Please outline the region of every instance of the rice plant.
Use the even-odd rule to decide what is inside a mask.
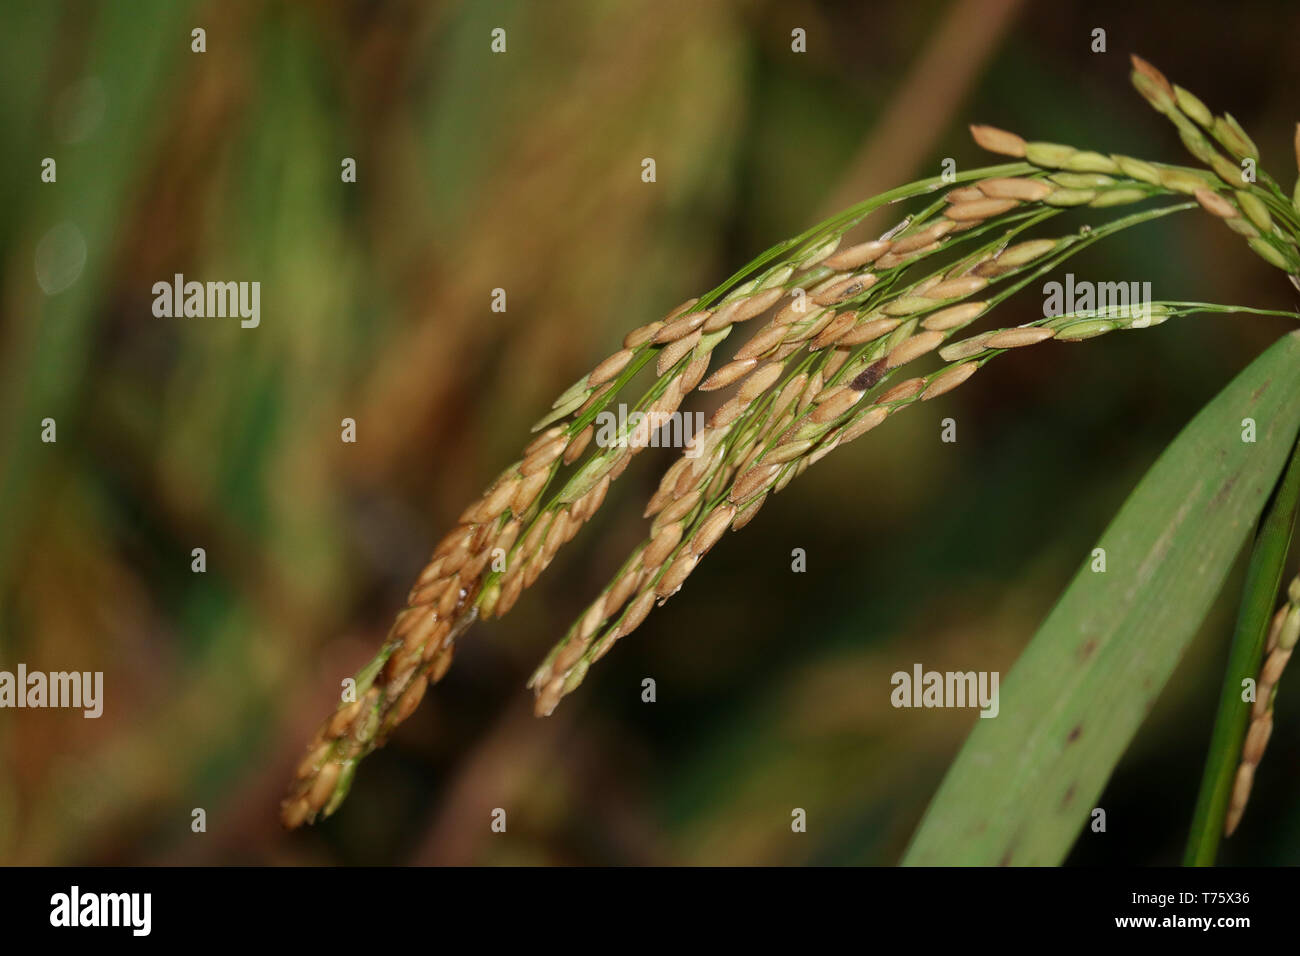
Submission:
[[[727,391],[728,396],[668,468],[645,508],[647,534],[530,676],[538,716],[549,715],[586,680],[593,666],[680,589],[722,536],[753,521],[766,501],[814,464],[912,406],[942,397],[1007,352],[1049,341],[1080,342],[1114,331],[1138,331],[1197,314],[1298,314],[1176,299],[1062,307],[1018,327],[971,328],[1097,242],[1192,209],[1215,216],[1300,289],[1300,188],[1288,194],[1260,164],[1259,150],[1231,114],[1215,115],[1196,97],[1135,56],[1131,81],[1144,98],[1174,125],[1198,166],[1178,165],[1025,138],[987,125],[970,128],[976,144],[1011,161],[913,182],[867,199],[764,252],[717,286],[628,333],[619,348],[557,397],[514,462],[496,476],[434,549],[379,651],[311,740],[281,811],[288,828],[333,814],[343,802],[363,758],[384,742],[450,668],[457,643],[476,621],[506,615],[604,502],[610,486],[694,392]],[[907,863],[1054,863],[1063,859],[1106,780],[1193,633],[1258,518],[1251,567],[1187,859],[1210,863],[1220,834],[1237,826],[1268,735],[1279,678],[1300,629],[1300,590],[1269,620],[1293,527],[1300,469],[1292,452],[1300,425],[1300,332],[1279,341],[1207,407],[1170,446],[1099,543],[1133,567],[1135,579],[1081,571],[1007,679],[1001,721],[979,722],[914,837]],[[870,214],[887,206],[899,210],[898,223],[881,236],[849,238]],[[636,384],[643,388],[614,428],[608,413]],[[758,329],[733,351],[725,340],[760,318]],[[1259,434],[1243,443],[1235,421],[1258,422]],[[1242,674],[1255,681],[1253,702],[1238,695]]]

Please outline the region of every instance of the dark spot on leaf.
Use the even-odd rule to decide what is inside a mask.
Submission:
[[[1095,638],[1089,638],[1079,649],[1078,654],[1080,661],[1085,661],[1097,650],[1097,642]]]
[[[1076,783],[1071,783],[1064,796],[1062,802],[1062,808],[1067,807],[1073,799],[1076,789]]]
[[[1069,733],[1067,739],[1067,743],[1072,743],[1080,737],[1082,730],[1082,725],[1076,725]]]
[[[1209,503],[1208,507],[1217,507],[1221,505],[1237,482],[1239,475],[1234,473],[1224,483],[1215,494],[1213,498]]]
[[[999,862],[998,866],[1007,866],[1011,865],[1014,849],[1013,847],[1009,847],[1005,852]]]

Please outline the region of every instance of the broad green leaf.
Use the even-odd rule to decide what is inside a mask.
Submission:
[[[999,716],[978,721],[926,813],[903,862],[909,865],[1055,865],[1064,859],[1117,763],[1202,622],[1281,473],[1300,426],[1300,334],[1287,334],[1241,373],[1195,417],[1154,464],[1097,543],[1106,553],[1106,573],[1093,573],[1090,556],[1001,685]],[[1243,419],[1255,420],[1256,442],[1243,441]]]

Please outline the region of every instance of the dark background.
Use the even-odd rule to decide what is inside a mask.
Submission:
[[[0,16],[0,296],[0,666],[105,671],[106,712],[97,722],[70,711],[0,711],[0,863],[896,863],[975,713],[891,709],[889,674],[911,668],[1007,671],[1116,508],[1182,424],[1288,325],[1258,316],[1195,318],[1078,345],[1050,344],[1009,355],[946,399],[914,409],[810,471],[710,554],[681,593],[599,664],[550,720],[534,719],[526,676],[646,531],[640,512],[672,452],[640,455],[597,516],[505,620],[475,627],[448,675],[385,749],[366,760],[348,802],[328,823],[290,836],[276,822],[276,805],[302,746],[348,676],[374,653],[430,547],[522,444],[549,401],[638,326],[713,285],[764,248],[854,201],[913,178],[994,162],[968,140],[967,122],[991,122],[1032,138],[1187,163],[1174,130],[1129,88],[1130,50],[1243,123],[1283,186],[1293,183],[1300,10],[1295,4],[923,2],[221,2],[7,2]],[[1081,835],[1071,862],[1175,863],[1181,855],[1216,702],[1240,568],[1103,794],[1109,832]],[[1296,291],[1221,224],[1189,212],[1103,242],[1072,264],[1077,276],[1152,283],[1154,296],[1295,309]],[[1241,830],[1221,851],[1225,863],[1300,862],[1300,711],[1284,680],[1274,735]],[[241,330],[236,319],[155,319],[150,287],[178,271],[190,278],[261,281],[261,327]],[[39,240],[66,222],[85,244],[39,258]],[[998,314],[1003,327],[1033,318],[1042,302],[1031,292]],[[939,443],[939,419],[957,419],[958,443]],[[790,833],[790,808],[808,810],[809,833]],[[508,809],[508,835],[489,832],[492,808]],[[489,53],[490,30],[507,29],[508,54]],[[357,159],[358,183],[340,183],[340,159]],[[39,442],[42,418],[57,419],[58,444]],[[357,444],[339,442],[341,418],[357,419]],[[44,156],[58,159],[58,183],[39,182]],[[642,678],[657,679],[659,703],[640,703]],[[190,573],[191,548],[207,549],[207,574]],[[508,289],[508,313],[488,310],[494,287]],[[657,159],[658,183],[640,182],[642,157]],[[790,573],[793,547],[807,549],[808,573]],[[792,28],[807,30],[808,53],[790,52]],[[192,28],[207,29],[207,53],[190,52]],[[194,807],[207,810],[207,833],[190,832]],[[1095,27],[1107,30],[1107,53],[1090,52]]]

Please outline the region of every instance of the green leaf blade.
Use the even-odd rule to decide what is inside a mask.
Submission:
[[[1064,859],[1116,765],[1208,611],[1274,487],[1300,428],[1300,332],[1281,338],[1212,400],[1161,455],[1097,543],[1106,552],[1107,572],[1093,573],[1087,560],[1002,684],[999,717],[979,720],[927,811],[903,861],[906,865],[1056,865]],[[1242,441],[1242,421],[1250,417],[1256,421],[1256,442]]]

